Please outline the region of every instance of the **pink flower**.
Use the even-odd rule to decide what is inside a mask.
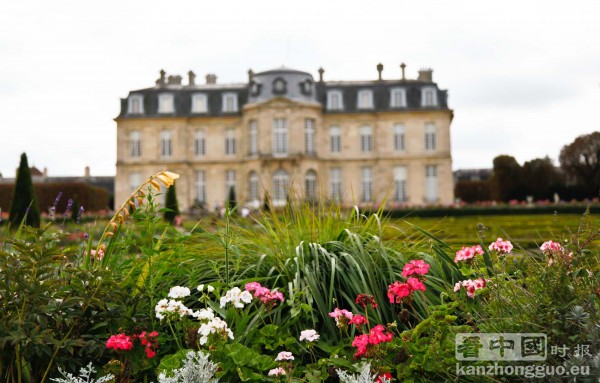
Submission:
[[[380,324],[371,329],[371,330],[369,334],[369,343],[375,345],[376,345],[383,342],[390,342],[393,338],[393,334],[390,332],[385,332],[385,329],[383,325]]]
[[[284,302],[284,297],[282,293],[277,291],[272,291],[267,288],[262,286],[257,282],[250,282],[245,285],[245,290],[253,294],[254,297],[259,299],[264,305],[268,306],[268,308],[273,308],[277,303],[277,301]]]
[[[276,367],[278,368],[271,369],[268,373],[269,376],[275,376],[286,375],[286,374],[285,370],[281,367]]]
[[[353,314],[350,312],[344,309],[335,308],[333,312],[329,313],[329,316],[335,319],[336,323],[336,326],[340,328],[345,328],[348,322],[349,321],[353,319]]]
[[[561,243],[550,241],[548,241],[543,243],[540,247],[541,251],[547,254],[550,253],[560,253],[564,252],[564,248],[559,244]]]
[[[121,334],[113,335],[107,340],[106,345],[107,349],[112,349],[116,351],[121,350],[131,350],[133,346],[132,340],[131,336],[126,335],[122,333]]]
[[[388,286],[388,291],[387,295],[391,303],[401,303],[403,299],[409,296],[412,291],[411,285],[407,283],[402,283],[397,281]],[[415,279],[414,277],[410,279]]]
[[[418,275],[423,275],[427,274],[430,267],[430,265],[426,263],[422,260],[411,260],[409,263],[405,264],[402,272],[402,276],[406,278],[406,277],[417,274]]]
[[[489,250],[492,251],[496,251],[501,254],[507,254],[511,252],[513,248],[512,242],[508,241],[503,241],[502,238],[498,238],[497,240],[489,245]]]
[[[480,245],[475,245],[477,246],[468,247],[464,247],[456,253],[455,260],[456,264],[460,261],[469,261],[473,259],[476,255],[483,255],[483,251]]]
[[[412,278],[408,278],[407,283],[413,291],[426,291],[426,287],[425,286],[419,279],[410,277]]]
[[[455,284],[454,291],[457,292],[463,287],[465,288],[467,296],[474,299],[477,290],[484,288],[486,286],[486,282],[483,278],[479,278],[475,280],[464,280]]]
[[[281,351],[283,352],[279,352],[279,353],[275,360],[276,361],[294,360],[295,359],[292,353],[287,351]]]
[[[368,320],[363,316],[359,314],[357,314],[353,316],[353,317],[349,322],[349,324],[353,324],[358,327],[360,327],[366,324],[368,324]]]
[[[363,334],[361,335],[356,336],[352,343],[352,346],[357,348],[357,350],[355,354],[354,355],[355,359],[366,354],[367,352],[367,348],[369,345],[369,335],[367,334]]]
[[[362,356],[369,357],[371,356],[372,352],[377,350],[377,345],[384,342],[391,342],[393,338],[393,334],[390,332],[386,332],[384,327],[381,324],[374,327],[368,334],[364,334],[356,336],[353,341],[352,346],[357,348],[357,350],[353,357],[358,358]]]

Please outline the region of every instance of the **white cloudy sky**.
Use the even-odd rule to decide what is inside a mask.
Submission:
[[[556,160],[561,147],[577,136],[600,129],[600,3],[596,0],[485,0],[432,0],[314,1],[212,0],[182,1],[120,0],[86,1],[77,0],[35,1],[3,1],[0,8],[0,173],[13,177],[20,153],[26,151],[31,165],[48,168],[50,175],[79,175],[87,164],[97,176],[114,174],[116,131],[113,119],[118,114],[119,98],[126,96],[129,90],[152,86],[162,67],[170,74],[184,74],[192,68],[200,78],[206,73],[217,73],[220,82],[244,82],[249,68],[259,71],[283,65],[309,71],[316,77],[318,66],[324,66],[326,80],[375,79],[377,62],[385,64],[384,78],[399,78],[399,64],[406,61],[408,77],[416,77],[419,67],[432,67],[439,86],[449,90],[449,104],[456,111],[452,127],[453,168],[488,167],[497,154],[513,154],[520,162],[547,155]]]

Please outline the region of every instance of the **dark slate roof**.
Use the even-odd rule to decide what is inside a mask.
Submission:
[[[361,113],[376,111],[448,110],[447,91],[439,89],[436,83],[428,81],[414,80],[377,80],[373,81],[343,81],[315,82],[310,98],[322,105],[324,114]],[[250,93],[250,83],[244,84],[213,84],[186,86],[182,85],[155,87],[132,91],[128,95],[143,95],[144,114],[128,114],[128,99],[121,99],[121,110],[118,118],[178,117],[209,116],[239,116],[244,106],[250,98],[255,99]],[[399,87],[406,89],[407,106],[403,108],[390,108],[390,88]],[[329,111],[326,107],[328,90],[342,90],[344,110]],[[196,93],[203,93],[207,95],[208,103],[208,113],[198,114],[191,114],[192,95]],[[170,93],[174,95],[174,113],[168,114],[158,113],[158,96],[162,93]],[[421,89],[427,86],[436,88],[438,105],[434,107],[421,107]],[[238,97],[238,111],[234,113],[223,113],[222,108],[222,94],[230,92],[236,93]],[[357,109],[357,103],[358,91],[372,89],[374,106],[373,110]],[[298,74],[312,77],[309,73],[292,69],[280,68],[255,74],[255,76],[289,75],[293,78],[299,78]],[[289,89],[296,85],[288,84]],[[269,83],[262,86],[270,86]]]

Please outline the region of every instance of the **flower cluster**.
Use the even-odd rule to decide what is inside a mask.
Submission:
[[[199,344],[204,345],[208,343],[210,337],[212,341],[219,340],[226,340],[227,338],[234,339],[233,332],[228,328],[227,323],[220,318],[213,315],[213,318],[209,320],[205,320],[201,325],[198,331],[200,335]]]
[[[422,260],[411,260],[409,263],[405,264],[402,272],[402,276],[406,278],[407,277],[415,275],[425,275],[429,272],[430,265],[426,263]]]
[[[415,291],[425,291],[426,288],[423,282],[425,280],[424,276],[429,272],[430,265],[421,260],[411,260],[409,263],[405,264],[402,272],[402,276],[408,278],[405,283],[397,281],[388,286],[388,291],[387,295],[390,303],[400,303],[405,302],[409,303],[412,299],[411,294]]]
[[[268,372],[268,376],[279,376],[286,375],[286,374],[285,370],[281,367],[277,367],[277,368],[272,369]]]
[[[357,314],[353,316],[353,317],[349,322],[349,324],[352,324],[359,328],[362,328],[363,325],[367,325],[368,324],[368,320],[363,316],[359,314]]]
[[[291,352],[287,351],[280,351],[274,361],[280,362],[279,367],[270,370],[268,373],[269,376],[274,376],[278,377],[280,376],[287,375],[292,372],[293,366],[291,363],[295,358]]]
[[[353,313],[344,309],[335,308],[333,312],[329,313],[329,316],[335,319],[336,323],[336,326],[341,329],[345,329],[350,321],[353,319]]]
[[[505,241],[501,238],[499,238],[494,242],[492,242],[489,246],[489,250],[498,252],[500,254],[507,254],[511,252],[513,248],[513,244],[509,241]]]
[[[301,331],[300,338],[299,336],[299,341],[301,341],[305,340],[308,342],[313,342],[319,339],[320,335],[313,329],[306,329],[308,330]]]
[[[370,333],[356,336],[352,343],[352,346],[358,348],[354,356],[355,358],[364,357],[370,357],[377,353],[378,349],[380,343],[391,342],[393,338],[393,333],[385,331],[385,327],[380,324],[371,329]]]
[[[457,292],[464,287],[466,290],[467,297],[474,298],[477,290],[484,288],[486,286],[486,282],[484,278],[479,278],[474,280],[468,279],[469,280],[464,280],[455,284],[454,291]]]
[[[540,246],[540,250],[548,257],[548,266],[551,266],[554,262],[555,258],[562,262],[566,267],[570,266],[572,260],[573,252],[566,254],[564,247],[560,243],[551,241],[547,241]]]
[[[357,304],[366,309],[366,307],[370,305],[373,309],[377,308],[378,304],[376,303],[374,298],[372,295],[364,294],[359,294],[356,299],[356,304]]]
[[[477,246],[468,247],[464,247],[460,250],[456,252],[455,261],[457,263],[461,261],[465,261],[469,262],[469,261],[473,260],[476,255],[483,255],[483,250],[481,246],[479,245],[475,245]]]
[[[273,308],[277,303],[277,301],[284,302],[284,297],[282,293],[277,291],[272,291],[269,289],[260,285],[260,283],[256,282],[251,282],[245,285],[245,290],[253,294],[254,297],[259,299],[269,309]]]
[[[106,349],[112,349],[116,351],[122,350],[125,351],[131,350],[133,347],[132,337],[124,334],[123,332],[119,334],[110,336],[106,343]]]
[[[221,308],[225,307],[227,303],[232,303],[235,308],[244,308],[244,304],[249,304],[252,300],[252,294],[248,291],[242,291],[239,287],[235,287],[230,290],[226,292],[225,296],[220,298],[220,306]]]
[[[564,248],[563,247],[560,243],[556,242],[554,242],[550,240],[550,241],[545,242],[540,246],[540,250],[546,254],[553,253],[560,253],[564,252]]]
[[[170,299],[162,299],[156,304],[155,309],[156,316],[160,321],[166,317],[171,318],[181,318],[187,315],[192,315],[193,311],[185,306],[184,304],[176,300]]]
[[[147,333],[144,331],[139,334],[134,336],[139,339],[140,339],[141,343],[144,347],[147,358],[151,359],[156,355],[156,351],[155,351],[158,347],[158,342],[156,338],[159,336],[158,332],[154,331]]]
[[[170,298],[177,299],[184,298],[190,295],[191,293],[190,289],[186,287],[179,286],[175,286],[170,289],[168,296]]]

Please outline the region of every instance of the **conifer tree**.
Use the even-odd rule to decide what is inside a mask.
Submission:
[[[270,201],[270,197],[267,191],[266,190],[264,194],[263,211],[267,212],[271,211]]]
[[[237,203],[236,199],[235,190],[233,186],[232,185],[229,189],[229,191],[227,199],[227,205],[230,211],[232,211],[237,207]]]
[[[166,193],[165,208],[169,210],[164,211],[164,219],[167,221],[172,223],[179,214],[179,210],[178,205],[176,194],[175,184],[174,184],[168,188]]]
[[[25,223],[30,226],[39,227],[40,223],[40,214],[35,195],[29,166],[26,154],[24,152],[21,156],[20,163],[17,173],[16,179],[9,216],[9,220],[13,226],[18,226],[27,214]]]

